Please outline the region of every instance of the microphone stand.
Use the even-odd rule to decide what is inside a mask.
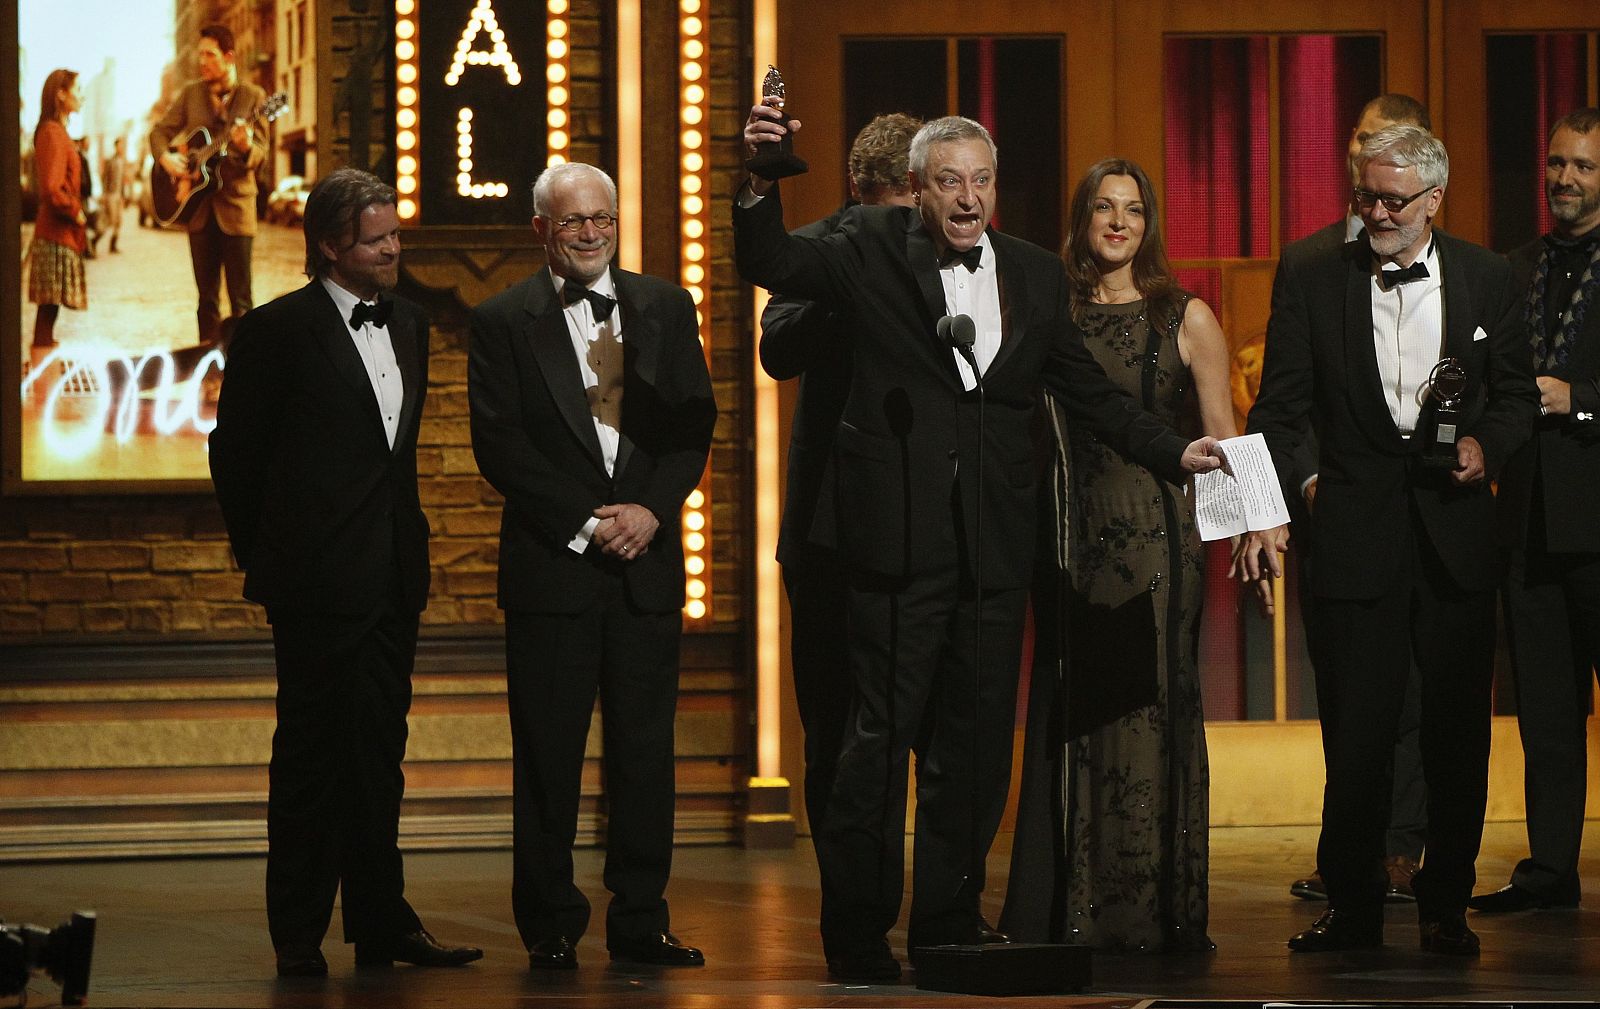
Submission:
[[[979,943],[975,944],[922,947],[917,951],[917,985],[918,989],[992,996],[1063,994],[1085,990],[1090,983],[1091,955],[1089,948],[1052,943]],[[970,317],[961,315],[941,317],[937,326],[938,335],[950,344],[971,369],[978,397],[977,468],[974,514],[973,570],[975,603],[972,684],[972,777],[969,798],[969,859],[967,871],[957,888],[957,895],[984,876],[984,856],[979,843],[979,816],[981,793],[981,707],[983,645],[983,504],[986,395],[983,373],[974,357],[975,325]]]

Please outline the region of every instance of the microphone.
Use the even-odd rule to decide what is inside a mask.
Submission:
[[[975,359],[974,348],[976,337],[976,328],[972,317],[963,314],[940,317],[936,325],[936,332],[940,339],[952,346],[971,368],[975,380],[981,392],[983,375]]]
[[[975,324],[971,317],[964,314],[947,316],[939,319],[936,328],[938,337],[952,346],[965,356],[971,352],[976,340],[976,331]]]

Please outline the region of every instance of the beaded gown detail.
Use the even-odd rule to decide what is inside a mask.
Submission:
[[[1048,665],[1035,665],[1034,694],[1054,695],[1049,723],[1030,714],[1022,801],[1003,926],[1019,939],[1060,941],[1120,952],[1206,950],[1209,781],[1196,651],[1203,591],[1201,546],[1184,492],[1123,458],[1086,430],[1067,430],[1064,416],[1051,404],[1058,452],[1053,467],[1056,565],[1044,564],[1051,579],[1065,565],[1060,608],[1077,609],[1078,617],[1062,617],[1071,688],[1045,682],[1059,671],[1051,649],[1040,643]],[[1113,380],[1175,431],[1193,431],[1192,379],[1178,352],[1175,323],[1153,330],[1143,301],[1088,307],[1081,322],[1087,346]],[[1037,819],[1049,819],[1048,838]]]

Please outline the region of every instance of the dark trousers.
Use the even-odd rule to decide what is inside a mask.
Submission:
[[[590,904],[574,882],[572,861],[587,737],[597,694],[602,712],[606,837],[605,886],[613,895],[606,915],[608,945],[637,941],[668,928],[668,909],[664,894],[671,867],[674,805],[674,730],[681,623],[680,613],[642,613],[628,603],[622,576],[608,576],[601,600],[577,614],[506,611],[508,689],[513,747],[514,865],[512,899],[517,928],[526,947],[560,934],[575,942],[587,931]]]
[[[797,705],[804,734],[805,783],[804,798],[808,822],[813,837],[821,831],[850,714],[851,684],[847,638],[848,603],[846,575],[833,551],[804,544],[783,565],[783,578],[791,614],[791,661]]]
[[[876,951],[898,918],[904,885],[904,831],[908,754],[915,744],[918,754],[912,905],[909,929],[909,946],[976,942],[985,859],[1003,811],[1009,783],[1016,692],[1026,594],[1022,589],[983,592],[980,596],[952,562],[948,569],[893,584],[858,576],[849,590],[850,662],[854,684],[853,711],[824,825],[816,840],[822,887],[822,938],[829,958]],[[982,652],[976,650],[980,613]]]
[[[199,343],[204,344],[216,343],[221,336],[220,292],[222,277],[226,275],[230,317],[239,318],[253,307],[251,276],[252,237],[227,235],[219,227],[214,213],[207,207],[199,211],[205,218],[204,226],[188,233],[192,266],[198,294],[197,322]]]
[[[1428,542],[1418,519],[1411,517],[1409,543],[1395,577],[1378,598],[1357,600],[1317,597],[1313,611],[1315,663],[1327,778],[1317,862],[1333,907],[1380,922],[1387,881],[1382,868],[1392,782],[1391,761],[1411,662],[1420,674],[1421,749],[1428,794],[1428,849],[1425,866],[1413,881],[1421,919],[1436,919],[1462,911],[1471,892],[1485,809],[1494,635],[1494,593],[1458,589]]]
[[[1404,856],[1420,861],[1425,849],[1427,834],[1427,791],[1421,753],[1421,677],[1413,662],[1407,681],[1393,754],[1391,805],[1385,847],[1386,856]],[[1296,537],[1295,541],[1298,600],[1307,635],[1307,645],[1314,661],[1316,653],[1314,638],[1315,623],[1312,617],[1315,600],[1311,588],[1312,527],[1311,518],[1300,497],[1291,497],[1289,504]]]
[[[269,772],[267,894],[269,928],[275,947],[320,943],[329,926],[336,891],[341,891],[345,942],[383,941],[422,927],[405,898],[402,859],[396,839],[404,780],[401,765],[405,752],[418,617],[391,609],[364,619],[274,610],[271,615],[277,671],[277,720]]]
[[[1552,554],[1542,549],[1542,530],[1535,530],[1536,548],[1513,550],[1504,596],[1515,675],[1518,721],[1525,758],[1525,795],[1530,857],[1518,863],[1511,881],[1553,901],[1577,900],[1581,891],[1577,870],[1585,810],[1587,774],[1585,729],[1596,663],[1600,663],[1600,553]]]

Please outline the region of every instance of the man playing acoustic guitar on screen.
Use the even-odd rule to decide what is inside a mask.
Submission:
[[[263,119],[264,91],[237,78],[233,32],[224,25],[202,27],[196,51],[200,78],[185,85],[149,136],[149,149],[158,157],[151,179],[153,202],[163,223],[186,221],[198,299],[198,333],[200,345],[214,345],[224,338],[219,296],[221,276],[225,270],[231,322],[251,309],[251,246],[257,230],[256,172],[267,153],[268,135]],[[191,155],[217,148],[208,165],[191,165]]]

